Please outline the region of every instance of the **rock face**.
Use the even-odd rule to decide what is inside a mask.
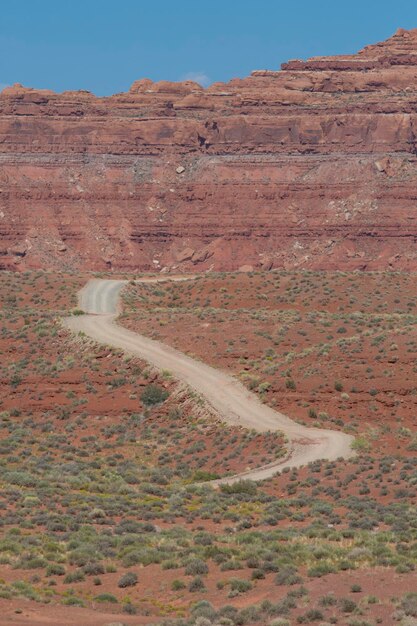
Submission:
[[[137,80],[128,92],[101,99],[86,91],[56,93],[13,86],[0,92],[0,268],[110,269],[159,271],[252,268],[371,269],[417,269],[417,30],[399,31],[387,41],[366,47],[356,55],[294,60],[284,64],[281,71],[254,71],[250,77],[204,88],[193,82],[172,83]]]

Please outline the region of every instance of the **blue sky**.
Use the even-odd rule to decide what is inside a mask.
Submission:
[[[322,54],[353,53],[366,44],[382,40],[393,34],[398,27],[409,28],[417,27],[417,0],[308,0],[117,0],[19,0],[0,3],[0,86],[19,82],[25,85],[62,91],[66,89],[88,89],[101,96],[127,90],[135,79],[146,77],[156,80],[180,80],[186,77],[197,77],[203,82],[213,82],[247,75],[253,69],[277,69],[282,61]]]

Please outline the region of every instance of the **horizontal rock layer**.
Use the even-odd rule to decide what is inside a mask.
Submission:
[[[399,31],[386,42],[367,47],[356,55],[290,61],[279,71],[258,70],[249,77],[203,88],[193,82],[173,83],[144,80],[134,82],[129,92],[101,99],[86,91],[57,93],[14,86],[0,92],[0,268],[21,268],[156,270],[284,268],[337,269],[417,269],[417,31]]]

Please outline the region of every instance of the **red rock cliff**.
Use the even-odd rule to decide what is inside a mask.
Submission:
[[[281,71],[257,71],[245,79],[237,79],[205,89],[192,82],[174,83],[141,80],[134,83],[129,92],[99,99],[87,91],[56,93],[13,86],[0,92],[0,267],[86,269],[160,270],[164,268],[193,269],[235,269],[241,266],[338,269],[417,269],[417,31],[398,31],[393,37],[351,56],[321,57],[285,63]]]

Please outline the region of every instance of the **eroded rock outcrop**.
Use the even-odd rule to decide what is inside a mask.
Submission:
[[[86,91],[56,93],[14,85],[0,92],[0,267],[37,267],[71,269],[181,270],[259,268],[417,269],[417,106],[417,30],[399,31],[387,41],[367,47],[356,55],[290,61],[279,71],[256,70],[250,77],[212,85],[206,89],[191,81],[180,83],[136,81],[128,92],[101,99]]]

